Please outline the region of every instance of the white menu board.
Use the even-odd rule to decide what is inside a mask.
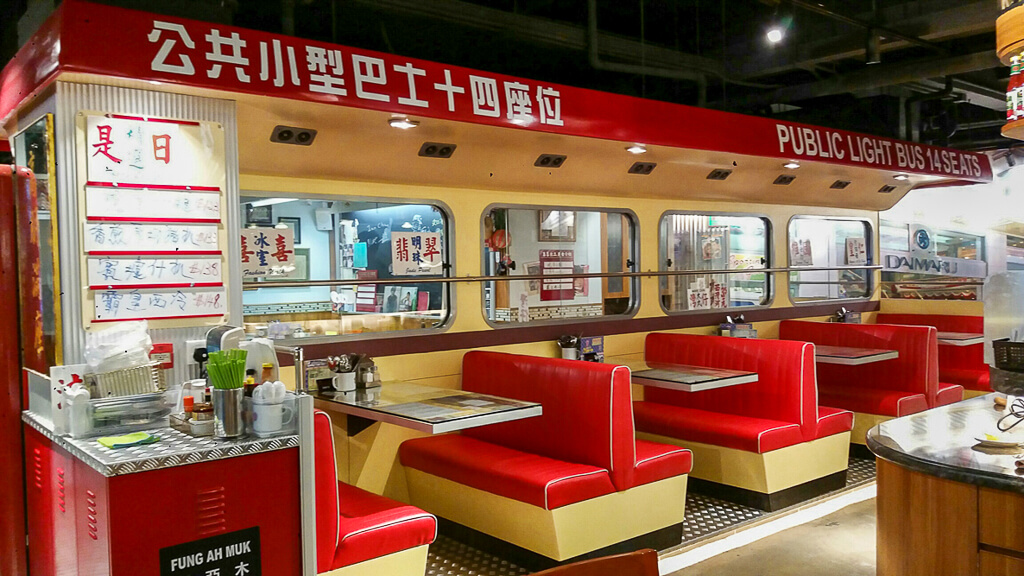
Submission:
[[[185,185],[198,183],[203,176],[204,169],[218,164],[211,124],[207,123],[176,121],[108,114],[87,116],[86,148],[88,181],[113,182],[124,184],[152,184]]]
[[[165,222],[199,222],[220,223],[220,192],[175,190],[144,189],[138,188],[86,186],[86,216],[88,220],[152,221]]]
[[[78,124],[80,153],[85,158],[78,176],[80,209],[84,215],[81,234],[83,267],[81,283],[88,288],[82,308],[86,323],[149,319],[214,318],[228,313],[225,264],[226,242],[222,205],[226,183],[223,127],[219,123],[87,112]]]
[[[104,253],[157,254],[165,253],[202,254],[220,254],[218,225],[120,223],[88,222],[85,227],[84,250],[91,254]]]
[[[222,283],[222,269],[220,257],[192,257],[148,258],[138,257],[89,257],[87,265],[88,285],[94,289],[129,286],[191,286],[195,285],[218,286]]]
[[[226,293],[224,289],[186,289],[169,290],[159,289],[111,290],[95,291],[94,296],[94,322],[104,322],[149,319],[165,319],[220,316],[227,313]]]

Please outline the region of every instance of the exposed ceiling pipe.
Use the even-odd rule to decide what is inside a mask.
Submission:
[[[998,58],[992,50],[970,54],[937,59],[933,58],[872,66],[848,74],[810,83],[784,87],[766,94],[755,94],[748,97],[714,104],[721,107],[759,109],[777,103],[790,103],[839,94],[869,90],[911,82],[923,79],[955,75],[994,68],[999,66]]]
[[[953,91],[953,77],[947,76],[945,80],[945,85],[943,89],[936,92],[915,95],[906,99],[904,104],[905,122],[905,136],[907,140],[913,140],[913,123],[912,110],[914,104],[920,104],[921,102],[937,100],[950,96]]]
[[[282,31],[284,35],[295,36],[295,0],[281,0],[282,13],[281,18]]]
[[[621,73],[647,75],[672,79],[695,82],[698,89],[697,105],[701,107],[707,106],[707,77],[704,72],[693,70],[674,69],[651,67],[640,65],[606,62],[600,59],[597,20],[597,7],[596,0],[588,0],[588,53],[589,63],[594,69]]]
[[[873,31],[888,38],[897,38],[913,44],[939,52],[947,55],[947,50],[941,46],[914,36],[908,35],[883,26],[879,26],[858,19],[834,12],[815,2],[808,2],[804,0],[788,0],[791,4],[802,9],[825,16],[844,23],[864,28],[869,31]]]

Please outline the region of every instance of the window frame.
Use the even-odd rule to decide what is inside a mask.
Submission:
[[[300,200],[307,200],[333,202],[366,202],[393,205],[426,205],[438,208],[444,217],[445,241],[442,261],[448,264],[446,271],[440,278],[456,278],[455,246],[456,246],[454,213],[448,204],[438,199],[342,195],[338,194],[307,194],[291,191],[283,192],[249,189],[240,189],[239,194],[239,204],[234,208],[240,210],[248,202],[242,202],[242,198],[294,198]],[[442,333],[450,329],[454,324],[457,312],[456,293],[455,284],[448,282],[445,287],[447,294],[447,313],[444,319],[439,325],[434,327],[359,333],[288,338],[274,340],[275,345],[286,346],[301,346],[353,341],[384,339],[400,336],[416,336]],[[247,284],[240,279],[239,283],[243,293],[238,296],[243,299]],[[245,322],[244,302],[241,322]],[[274,286],[263,289],[273,290]],[[423,283],[432,283],[428,279]],[[387,284],[385,280],[378,284]]]
[[[667,245],[662,245],[663,237],[662,227],[667,217],[675,215],[718,217],[749,217],[761,219],[765,223],[766,241],[765,269],[772,269],[775,258],[774,241],[775,226],[773,221],[767,213],[733,212],[688,210],[665,210],[658,218],[657,248],[658,252],[658,272],[667,272],[666,262],[667,256]],[[658,281],[658,303],[663,313],[670,316],[727,313],[741,313],[747,310],[758,310],[770,308],[774,303],[777,292],[774,279],[774,273],[765,272],[768,295],[766,303],[753,306],[731,306],[724,308],[717,308],[697,310],[671,310],[666,308],[660,294],[661,288],[661,280]],[[699,274],[700,270],[692,273]]]
[[[786,228],[785,244],[787,248],[786,252],[787,284],[786,296],[792,306],[796,307],[834,303],[842,304],[849,303],[869,302],[873,299],[878,286],[875,276],[876,269],[868,269],[856,266],[847,269],[863,269],[870,274],[867,281],[866,296],[854,298],[820,298],[801,301],[794,300],[790,289],[791,285],[790,276],[791,272],[800,272],[803,267],[794,267],[791,262],[792,255],[789,249],[790,243],[790,230],[794,221],[801,219],[861,222],[867,225],[867,233],[865,239],[868,262],[865,266],[873,267],[879,265],[876,261],[876,242],[875,238],[876,230],[871,220],[865,217],[816,215],[812,214],[795,214],[789,218]]]
[[[584,212],[592,212],[608,214],[620,214],[628,216],[632,222],[632,242],[630,251],[634,272],[641,270],[641,244],[640,219],[632,209],[610,207],[531,204],[514,204],[503,202],[495,202],[485,206],[479,217],[479,242],[477,247],[480,254],[479,268],[481,278],[487,276],[485,269],[486,264],[483,257],[485,233],[484,219],[493,209],[524,210],[538,211],[543,210]],[[537,326],[562,325],[599,321],[617,321],[633,319],[638,313],[641,306],[641,283],[639,277],[623,278],[632,284],[629,307],[625,313],[592,317],[544,320],[535,320],[527,322],[497,322],[488,318],[486,304],[486,292],[487,284],[495,280],[484,280],[480,282],[480,312],[485,323],[492,329],[500,329],[521,328]]]

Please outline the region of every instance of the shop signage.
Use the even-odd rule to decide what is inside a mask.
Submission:
[[[259,527],[253,527],[159,549],[160,576],[262,576]]]
[[[780,123],[776,125],[779,155],[793,158],[850,160],[853,164],[892,168],[905,171],[935,173],[968,178],[980,178],[984,175],[982,157],[977,154],[937,148],[911,143],[814,127],[789,125]]]
[[[378,312],[381,307],[380,299],[377,293],[377,284],[361,284],[356,286],[356,297],[355,310],[358,312]],[[378,270],[356,270],[356,279],[361,280],[370,280],[378,278]]]
[[[607,93],[435,63],[412,58],[256,31],[81,2],[65,2],[40,31],[41,47],[20,52],[5,70],[0,106],[0,120],[10,115],[23,97],[33,92],[55,70],[86,73],[383,111],[391,113],[619,141],[758,156],[801,159],[983,182],[992,181],[992,168],[986,156],[887,139]],[[149,162],[161,163],[151,137],[164,135],[153,127],[143,140],[142,156]],[[99,122],[90,140],[90,154],[103,149]],[[123,165],[111,165],[101,151],[95,160],[116,171],[127,171]],[[111,143],[110,155],[122,159]],[[58,44],[47,44],[54,37],[60,38]],[[173,148],[169,161],[176,162]]]
[[[295,270],[295,257],[293,233],[292,228],[258,227],[241,230],[241,267],[243,279],[247,279],[263,277],[286,277]]]
[[[432,232],[391,232],[390,238],[392,262],[392,275],[397,276],[422,275],[440,274],[442,262],[440,249],[441,245],[441,234]]]
[[[882,251],[883,271],[934,275],[977,278],[984,278],[987,274],[987,265],[984,261],[939,257],[924,257],[904,252],[892,252]]]
[[[574,250],[539,250],[539,257],[541,275],[570,275],[574,273]],[[553,301],[574,300],[575,294],[574,284],[572,278],[559,278],[561,279],[542,280],[540,290],[540,301]]]
[[[140,288],[127,290],[121,289],[97,290],[93,292],[94,322],[106,322],[151,319],[168,319],[212,317],[225,315],[227,311],[225,290],[221,288],[144,289]]]

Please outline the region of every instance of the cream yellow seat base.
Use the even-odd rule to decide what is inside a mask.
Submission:
[[[826,492],[843,483],[848,465],[850,433],[846,432],[760,454],[753,452],[667,437],[637,431],[637,438],[689,448],[693,455],[693,467],[690,474],[694,478],[752,493],[748,504],[771,510],[781,508],[793,498],[802,496],[794,491],[790,497],[774,498],[770,496],[819,480],[821,490]],[[815,485],[810,487],[813,496]]]
[[[867,413],[854,412],[854,426],[852,430],[851,441],[853,444],[866,445],[866,434],[870,429],[879,424],[895,418],[896,417]]]
[[[322,576],[423,576],[426,571],[428,544],[375,558],[319,574]]]
[[[550,510],[474,488],[418,470],[405,467],[411,504],[433,514],[559,562],[683,522],[684,516],[687,476],[678,476]]]
[[[990,394],[993,392],[991,390],[987,391],[975,390],[965,389],[963,395],[964,400],[969,399]]]

